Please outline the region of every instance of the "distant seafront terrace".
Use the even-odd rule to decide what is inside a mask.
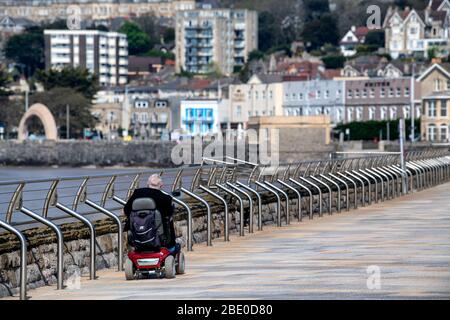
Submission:
[[[164,191],[172,195],[176,206],[175,223],[177,237],[189,253],[195,244],[194,270],[181,279],[195,287],[196,270],[213,262],[211,256],[226,258],[221,252],[234,252],[231,246],[243,246],[244,236],[249,235],[250,241],[262,233],[268,250],[276,255],[288,250],[296,273],[301,270],[311,279],[310,269],[295,268],[299,261],[308,261],[317,250],[310,246],[295,245],[295,252],[290,249],[289,243],[301,241],[310,231],[312,220],[338,214],[333,220],[331,230],[341,229],[338,222],[356,223],[340,241],[350,241],[359,234],[361,226],[354,219],[371,219],[370,212],[376,216],[377,208],[388,208],[387,201],[398,203],[423,194],[422,198],[430,196],[423,190],[448,182],[450,178],[450,157],[447,148],[408,152],[403,166],[397,153],[330,160],[298,162],[276,166],[264,166],[229,157],[218,159],[204,157],[201,165],[162,170],[150,170],[109,175],[21,181],[0,181],[0,227],[9,232],[0,233],[0,267],[2,274],[0,285],[0,296],[10,296],[19,293],[21,299],[27,299],[27,289],[56,284],[56,297],[47,291],[49,298],[72,297],[78,289],[81,295],[85,286],[75,290],[71,287],[64,291],[64,283],[71,283],[74,276],[87,276],[94,281],[99,269],[113,268],[122,271],[126,242],[123,232],[123,206],[136,188],[142,186],[150,173],[159,173],[165,181]],[[111,290],[104,291],[112,281],[121,288],[113,290],[116,295],[127,295],[128,290],[134,290],[134,283],[126,282],[122,272],[116,273],[112,278],[110,269],[103,280],[89,282],[86,286],[91,293],[97,289],[96,298],[110,295]],[[202,273],[202,279],[210,277],[226,289],[218,297],[243,297],[225,288],[241,278],[236,273],[214,268]],[[344,212],[373,205],[375,209],[352,217]],[[407,241],[413,241],[402,233],[400,224],[394,233],[385,234],[387,242],[400,235]],[[246,250],[245,261],[262,251],[251,244]],[[254,274],[266,270],[259,257],[259,267],[247,275],[250,281],[255,281]],[[432,232],[424,243],[439,242],[441,233]],[[389,228],[380,217],[372,221],[378,225],[376,232]],[[286,297],[294,297],[291,286],[285,283]],[[270,280],[279,289],[284,280],[275,277]],[[322,252],[322,258],[336,256],[336,251]],[[450,295],[445,286],[439,288],[439,295]],[[166,298],[183,294],[177,291],[166,292]],[[256,289],[244,296],[261,297]],[[327,225],[327,219],[321,219],[314,224]],[[327,239],[322,230],[315,239]],[[209,248],[205,253],[199,244],[203,242]],[[408,210],[409,219],[414,219],[416,213]],[[265,291],[268,297],[281,290],[269,291]],[[371,250],[369,244],[363,253],[370,255]],[[221,237],[225,243],[212,247],[214,241],[218,245]],[[151,286],[152,282],[140,281],[145,286]],[[431,224],[438,220],[424,217]],[[423,211],[432,216],[433,209]],[[277,248],[269,245],[273,240]],[[339,277],[330,280],[339,282]],[[230,263],[221,261],[222,266]],[[248,216],[248,224],[243,223]]]
[[[95,1],[69,0],[16,0],[12,1],[8,0],[0,0],[0,15],[6,15],[14,17],[23,17],[35,21],[50,21],[56,18],[65,18],[69,15],[68,8],[72,5],[80,7],[81,19],[88,19],[99,20],[127,16],[133,14],[137,16],[149,14],[153,14],[157,17],[173,18],[175,14],[178,10],[189,10],[195,8],[195,0],[117,0]]]

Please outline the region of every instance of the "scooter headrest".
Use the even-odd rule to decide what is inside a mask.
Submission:
[[[156,209],[156,205],[154,200],[151,198],[137,198],[139,199],[135,199],[132,204],[132,209],[133,211],[150,210],[154,210]]]

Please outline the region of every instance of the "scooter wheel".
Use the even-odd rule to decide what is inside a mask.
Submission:
[[[124,265],[125,272],[125,276],[126,280],[134,280],[135,278],[135,268],[133,262],[129,259],[127,258],[125,262],[125,267]]]
[[[169,279],[175,278],[176,273],[176,269],[175,260],[173,256],[168,256],[165,260],[164,265],[165,263],[165,276],[168,280]]]
[[[176,273],[179,274],[184,274],[185,272],[185,257],[183,252],[180,252],[177,256],[177,264]]]

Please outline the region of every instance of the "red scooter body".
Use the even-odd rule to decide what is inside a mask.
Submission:
[[[145,252],[138,252],[132,251],[128,253],[128,257],[133,263],[137,270],[157,270],[163,267],[165,259],[170,255],[171,255],[170,251],[165,248],[161,248],[159,252],[151,252],[147,253]]]

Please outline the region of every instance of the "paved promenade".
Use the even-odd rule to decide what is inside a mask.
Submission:
[[[187,254],[187,273],[172,280],[155,279],[125,282],[124,274],[113,270],[98,271],[99,279],[93,282],[83,278],[80,290],[55,291],[55,287],[45,287],[28,291],[32,299],[238,299],[242,298],[255,299],[415,299],[419,298],[434,299],[450,298],[450,184],[445,184],[422,192],[352,211],[297,223],[280,228],[266,227],[264,231],[249,235],[244,238],[232,237],[230,243],[223,243],[221,239],[215,239],[214,247],[208,248],[203,244],[194,246],[194,252]],[[369,281],[371,289],[367,286],[368,266],[377,266],[369,270],[380,271],[380,286],[377,290],[377,281]]]

